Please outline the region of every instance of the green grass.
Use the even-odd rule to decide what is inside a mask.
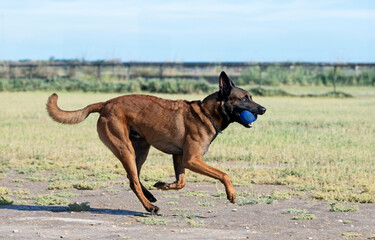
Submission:
[[[315,220],[316,218],[317,217],[313,214],[302,214],[300,215],[294,216],[293,215],[292,220],[297,220],[301,221],[308,220]]]
[[[259,116],[252,129],[245,129],[240,125],[235,123],[230,126],[213,142],[203,160],[209,164],[227,173],[235,186],[249,186],[257,184],[287,185],[298,191],[309,191],[312,198],[345,202],[375,203],[375,140],[375,97],[363,97],[342,99],[330,98],[259,97],[253,99],[268,108],[265,116]],[[27,175],[16,177],[25,180],[23,188],[33,179],[27,176],[38,176],[34,179],[43,182],[52,189],[69,189],[72,184],[89,183],[88,190],[113,184],[126,174],[121,164],[101,142],[96,134],[96,122],[99,114],[92,114],[80,125],[63,125],[52,121],[45,110],[45,103],[50,93],[42,92],[20,92],[16,93],[0,92],[0,164],[3,181],[13,184],[7,177],[14,173]],[[149,156],[142,170],[141,179],[145,186],[151,187],[156,181],[165,181],[174,175],[171,157],[151,148]],[[61,92],[58,104],[64,109],[72,110],[84,107],[90,103],[107,100],[120,94],[69,93]],[[188,181],[215,181],[210,178],[186,171]],[[206,95],[158,95],[166,98],[203,99]],[[352,91],[361,97],[369,94],[361,95],[361,91],[373,92],[375,88],[347,87],[345,91]],[[7,194],[12,191],[0,186],[0,194]],[[286,198],[296,195],[281,193],[277,198]],[[164,195],[165,199],[172,196],[177,198],[179,195]],[[76,188],[84,189],[83,184]],[[203,197],[204,193],[200,193],[198,197]]]
[[[289,208],[291,209],[287,209],[286,212],[288,214],[305,214],[309,212],[305,209],[303,209]]]
[[[257,197],[248,199],[242,198],[236,201],[236,204],[240,206],[245,205],[265,204],[272,204],[278,201],[271,196],[264,195]]]
[[[137,218],[136,221],[142,223],[142,224],[151,225],[167,225],[168,221],[164,219],[150,218]]]
[[[4,195],[11,194],[11,190],[10,190],[6,187],[0,187],[0,195]]]
[[[354,238],[360,237],[364,236],[360,233],[352,232],[344,232],[346,233],[342,233],[342,236],[346,238]]]
[[[190,191],[192,192],[188,192],[180,195],[183,197],[192,197],[190,196],[205,198],[209,198],[211,197],[207,192],[203,191]]]
[[[11,198],[7,197],[0,196],[0,206],[3,205],[11,205],[13,204],[13,200]]]
[[[69,200],[68,200],[64,198],[59,197],[53,194],[48,194],[46,195],[41,195],[35,198],[35,204],[44,206],[55,205],[63,205],[69,203]]]
[[[191,226],[204,226],[204,223],[202,219],[201,221],[190,219],[186,219],[186,222]]]
[[[68,207],[68,211],[78,212],[85,211],[90,211],[91,209],[90,205],[86,202],[81,203],[75,202],[76,203],[69,204]]]
[[[359,210],[359,207],[355,205],[350,205],[342,203],[338,203],[334,202],[336,203],[331,203],[330,206],[331,207],[330,210],[332,212],[355,212]]]

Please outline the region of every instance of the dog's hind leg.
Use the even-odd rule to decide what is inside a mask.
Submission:
[[[138,177],[140,183],[142,188],[142,190],[147,199],[151,202],[155,202],[158,200],[144,187],[139,178],[141,169],[147,157],[150,147],[150,146],[144,139],[136,137],[130,137],[132,143],[135,151],[136,158],[136,162]]]
[[[139,181],[137,168],[135,158],[135,152],[130,139],[129,138],[128,128],[126,128],[126,119],[121,119],[121,117],[115,116],[101,116],[98,121],[97,129],[100,138],[103,142],[114,154],[121,162],[127,172],[127,176],[129,180],[131,188],[143,205],[146,210],[155,214],[159,209],[157,206],[152,205],[148,199],[144,196],[141,185]]]
[[[175,190],[182,189],[185,185],[185,169],[182,160],[183,160],[182,155],[173,155],[174,170],[175,170],[176,181],[172,183],[159,182],[155,183],[154,187],[164,190]]]

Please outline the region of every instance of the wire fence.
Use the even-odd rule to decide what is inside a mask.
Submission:
[[[109,61],[70,61],[66,60],[58,61],[55,60],[51,61],[29,61],[7,62],[0,62],[0,78],[7,79],[13,79],[24,78],[28,79],[39,78],[43,79],[54,78],[65,78],[89,80],[102,81],[106,82],[111,81],[125,81],[138,78],[153,79],[153,78],[164,79],[174,78],[177,79],[204,79],[210,82],[217,81],[220,72],[225,71],[235,80],[241,79],[245,84],[249,82],[259,84],[259,86],[272,84],[273,81],[288,84],[288,81],[298,81],[310,83],[309,81],[320,81],[324,84],[325,81],[330,81],[335,88],[337,81],[347,83],[357,83],[365,85],[375,85],[375,63],[333,63],[291,62],[131,62]]]

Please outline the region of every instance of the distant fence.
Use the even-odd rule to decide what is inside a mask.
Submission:
[[[9,79],[18,78],[50,78],[54,77],[69,78],[87,78],[99,81],[114,80],[127,80],[140,77],[147,78],[158,78],[163,79],[167,78],[204,79],[211,81],[217,81],[220,71],[226,71],[234,79],[239,78],[245,72],[253,68],[257,68],[259,73],[259,85],[262,85],[262,73],[270,67],[278,67],[284,69],[288,69],[291,71],[296,67],[300,66],[305,68],[324,69],[329,68],[334,71],[333,85],[335,86],[337,69],[348,69],[356,73],[362,68],[375,68],[375,63],[322,63],[300,62],[180,62],[128,62],[106,61],[94,61],[90,62],[82,61],[21,61],[19,62],[0,62],[0,78],[5,78]]]

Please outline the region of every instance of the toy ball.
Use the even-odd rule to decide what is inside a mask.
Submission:
[[[251,123],[257,120],[257,116],[253,115],[250,111],[246,110],[245,110],[241,112],[240,117],[241,121],[245,124],[246,124],[246,125]]]

